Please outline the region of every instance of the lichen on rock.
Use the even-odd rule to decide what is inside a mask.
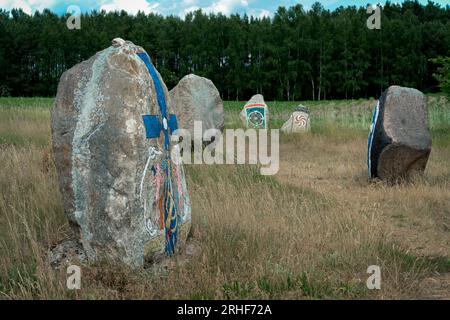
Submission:
[[[136,54],[146,52],[141,48],[128,41],[115,41],[114,45],[98,53],[90,59],[75,66],[62,75],[52,115],[52,138],[54,158],[58,174],[64,209],[74,233],[74,238],[81,243],[89,261],[94,261],[102,257],[123,262],[134,267],[142,266],[146,257],[164,253],[164,233],[161,229],[161,209],[159,204],[161,188],[157,189],[158,182],[166,177],[155,169],[168,157],[169,151],[164,150],[162,138],[147,139],[142,116],[148,114],[161,115],[156,99],[155,86],[144,63]],[[183,193],[183,201],[179,200],[180,211],[184,212],[189,205],[187,187],[185,183],[181,186]],[[190,207],[180,220],[180,228],[190,226]],[[159,79],[162,84],[166,100],[170,102],[168,91],[158,72]],[[172,183],[184,182],[184,170],[175,166],[180,173],[179,180]],[[187,233],[180,236],[180,248],[186,239]],[[150,220],[158,232],[148,230]],[[150,150],[157,151],[157,156],[150,158]]]

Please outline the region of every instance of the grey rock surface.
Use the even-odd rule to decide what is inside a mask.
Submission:
[[[372,177],[377,177],[383,180],[394,180],[406,178],[417,173],[423,173],[425,169],[432,147],[432,143],[429,129],[427,105],[425,96],[419,91],[415,89],[396,86],[392,86],[383,93],[376,110],[373,125],[369,139],[369,172]]]
[[[288,134],[290,133],[309,132],[311,127],[310,124],[310,114],[307,108],[303,106],[297,106],[295,110],[291,115],[289,119],[282,125],[281,131]]]
[[[83,264],[87,262],[86,254],[81,244],[77,241],[73,239],[67,239],[60,243],[49,251],[47,258],[47,260],[51,267],[58,269],[62,267],[66,267],[72,264]]]
[[[177,116],[178,124],[179,129],[188,129],[193,140],[194,136],[194,121],[201,121],[203,132],[209,129],[217,129],[223,132],[224,124],[224,107],[219,92],[211,80],[191,74],[182,78],[178,84],[170,91],[174,112]]]
[[[136,54],[146,51],[130,42],[122,42],[115,39],[114,45],[98,53],[90,59],[75,66],[61,76],[51,122],[54,160],[58,174],[64,209],[74,233],[75,239],[81,243],[89,261],[104,257],[116,261],[121,261],[134,267],[142,266],[146,258],[164,252],[164,236],[158,221],[160,214],[157,202],[156,179],[149,168],[160,163],[165,155],[162,138],[147,140],[142,115],[160,113],[156,98],[155,87],[145,65]],[[181,210],[184,214],[180,224],[180,242],[187,236],[190,220],[190,211],[188,195],[185,191]],[[167,89],[158,73],[167,101],[169,98]]]

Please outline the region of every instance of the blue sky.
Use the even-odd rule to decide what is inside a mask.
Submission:
[[[153,12],[165,15],[172,14],[182,16],[186,13],[200,8],[207,12],[221,12],[227,15],[234,13],[245,13],[256,16],[271,15],[280,6],[284,6],[288,7],[300,3],[308,10],[316,0],[224,0],[83,0],[79,1],[73,0],[0,0],[0,8],[8,10],[12,8],[21,8],[27,13],[31,13],[37,10],[48,8],[60,14],[64,14],[70,5],[78,5],[83,12],[94,10],[103,10],[107,11],[124,10],[132,14],[136,13],[140,10],[148,13]],[[365,6],[370,3],[384,3],[386,0],[322,0],[321,3],[328,9],[334,9],[342,5],[346,6],[350,5]],[[450,0],[435,0],[433,1],[444,6],[450,4]],[[402,0],[391,0],[392,4],[402,2]],[[426,4],[428,0],[420,0],[420,2]]]

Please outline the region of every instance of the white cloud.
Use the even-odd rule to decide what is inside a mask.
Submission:
[[[235,12],[233,11],[238,8],[246,8],[250,5],[249,4],[247,0],[219,0],[215,2],[214,2],[209,6],[203,9],[204,12],[209,13],[217,13],[221,12],[225,15],[228,15]]]
[[[41,11],[45,8],[55,9],[57,13],[65,13],[64,6],[68,6],[72,4],[80,6],[83,12],[102,9],[106,11],[125,10],[131,14],[135,14],[140,10],[146,13],[160,13],[165,15],[176,14],[182,17],[188,12],[201,8],[205,13],[216,13],[221,12],[226,15],[238,12],[260,17],[274,15],[267,10],[275,11],[278,5],[283,5],[288,6],[298,3],[303,4],[305,9],[310,9],[312,4],[318,0],[280,0],[276,1],[260,0],[0,0],[0,8],[10,10],[13,8],[20,8],[26,13],[31,14],[37,10]],[[387,0],[368,1],[340,0],[319,0],[326,8],[331,9],[335,8],[339,5],[344,5],[355,4],[364,6],[365,3],[381,2],[383,5]],[[442,5],[446,5],[449,0],[435,0],[433,1]],[[400,3],[405,0],[390,0],[395,3]],[[426,4],[427,0],[419,0],[420,3]]]
[[[190,7],[195,6],[197,6],[198,2],[198,0],[182,0],[181,3],[182,6]]]
[[[253,9],[248,11],[248,15],[251,16],[258,18],[271,17],[272,17],[272,13],[270,11],[263,9]]]
[[[28,1],[16,0],[0,0],[0,8],[10,9],[15,8],[21,8],[25,13],[30,14],[32,13],[32,9],[30,5],[26,2]]]
[[[154,2],[151,3],[145,0],[113,0],[111,1],[104,1],[105,3],[100,6],[100,10],[103,10],[107,12],[124,10],[131,14],[136,14],[141,11],[147,14],[152,13],[158,13],[157,9],[161,4]]]
[[[197,6],[193,6],[185,8],[181,14],[179,15],[182,17],[186,16],[188,13],[198,11],[196,10],[201,9]]]
[[[18,8],[22,9],[25,13],[30,14],[37,10],[41,11],[46,8],[50,8],[55,5],[56,1],[57,0],[0,0],[0,8],[3,8],[9,10],[14,8]]]

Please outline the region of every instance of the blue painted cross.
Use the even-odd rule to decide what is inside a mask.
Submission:
[[[158,104],[161,112],[162,121],[160,121],[158,115],[143,115],[143,121],[145,126],[147,138],[151,139],[154,138],[158,138],[162,130],[165,138],[165,147],[168,151],[170,145],[169,134],[169,129],[171,134],[177,130],[177,120],[174,114],[167,115],[167,109],[165,97],[163,88],[155,69],[152,64],[149,57],[146,53],[139,53],[137,54],[145,64],[154,83],[156,91]]]
[[[170,146],[170,141],[169,134],[172,134],[177,128],[177,120],[174,114],[167,115],[167,109],[164,91],[158,75],[150,60],[149,56],[145,53],[137,53],[145,64],[152,79],[155,86],[157,97],[157,101],[161,112],[162,122],[159,119],[159,115],[144,115],[143,120],[146,132],[146,137],[150,139],[160,137],[161,131],[163,132],[165,141],[164,145],[166,150],[166,159],[163,160],[163,169],[165,172],[165,179],[163,189],[163,197],[165,237],[166,243],[165,250],[167,254],[171,255],[175,253],[175,247],[177,242],[178,230],[178,215],[177,196],[172,184],[172,163],[169,152]]]

